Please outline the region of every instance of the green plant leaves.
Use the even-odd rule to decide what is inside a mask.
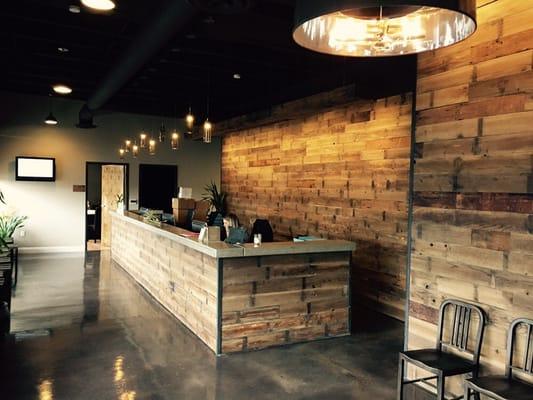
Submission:
[[[13,236],[16,229],[23,227],[25,222],[29,217],[24,216],[0,216],[0,238],[5,244],[5,241]]]
[[[227,196],[226,192],[219,191],[215,183],[212,181],[211,183],[206,185],[204,188],[205,191],[201,200],[208,201],[211,207],[215,209],[217,213],[224,215],[226,214]]]

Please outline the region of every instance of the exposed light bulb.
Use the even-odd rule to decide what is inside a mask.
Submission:
[[[203,126],[203,142],[206,143],[211,143],[212,137],[213,125],[207,118]]]
[[[124,148],[120,148],[119,151],[119,156],[122,161],[124,158],[125,153],[125,149]]]
[[[172,150],[178,150],[179,148],[179,138],[180,140],[179,133],[176,131],[175,130],[172,134],[171,139],[171,146]]]
[[[190,134],[192,134],[192,131],[194,126],[195,118],[193,114],[192,113],[191,108],[189,108],[189,111],[185,118],[185,120],[189,135]]]
[[[143,132],[140,135],[140,148],[145,148],[146,146],[146,144],[147,134]]]
[[[125,149],[124,147],[125,152],[130,152],[131,146],[131,140],[127,139],[126,141],[125,139]]]
[[[137,144],[134,144],[132,147],[132,154],[135,159],[138,155],[139,148]]]
[[[149,142],[149,153],[150,155],[154,155],[155,154],[155,150],[156,142],[154,139],[150,139]]]

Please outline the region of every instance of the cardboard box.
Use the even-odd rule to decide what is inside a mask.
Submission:
[[[196,205],[196,201],[194,199],[174,198],[172,200],[172,207],[173,209],[182,210],[194,210]]]
[[[192,188],[182,187],[180,187],[178,196],[179,198],[190,199],[192,196]]]
[[[175,221],[176,225],[186,225],[189,214],[192,211],[188,210],[181,210],[175,209],[173,210],[173,214]]]

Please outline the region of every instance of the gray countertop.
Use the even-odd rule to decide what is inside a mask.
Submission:
[[[232,245],[221,241],[201,243],[195,238],[190,238],[191,232],[171,225],[163,224],[161,227],[149,224],[143,221],[142,217],[136,214],[127,212],[123,215],[113,212],[111,214],[113,218],[117,218],[162,236],[210,256],[216,258],[229,258],[296,254],[319,253],[353,251],[356,247],[354,242],[342,240],[322,240],[299,242],[288,241],[280,242],[264,243],[256,247],[252,244]]]

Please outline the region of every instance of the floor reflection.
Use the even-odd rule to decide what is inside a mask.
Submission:
[[[1,352],[0,386],[9,399],[88,399],[149,400],[172,399],[203,400],[276,399],[394,399],[397,352],[401,347],[402,324],[382,317],[372,316],[372,330],[362,324],[358,333],[350,337],[218,358],[186,328],[163,309],[119,267],[110,260],[109,253],[90,252],[86,257],[44,257],[21,260],[21,273],[13,304],[11,339],[3,345]]]

